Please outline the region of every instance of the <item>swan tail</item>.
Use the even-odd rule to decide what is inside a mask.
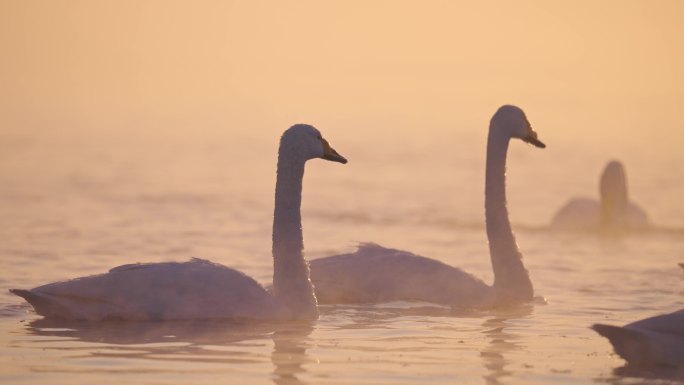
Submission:
[[[29,290],[19,289],[10,289],[9,292],[23,298],[33,307],[37,314],[41,315],[47,318],[72,318],[71,313],[68,309],[49,296],[34,292]]]
[[[594,324],[591,328],[599,334],[609,340],[617,354],[627,361],[633,363],[637,363],[641,357],[648,353],[650,343],[648,337],[639,331],[627,328],[603,324]]]

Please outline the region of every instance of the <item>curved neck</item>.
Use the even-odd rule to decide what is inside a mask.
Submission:
[[[274,296],[294,318],[314,318],[318,315],[316,298],[309,276],[309,268],[303,253],[303,241],[300,209],[305,160],[292,156],[290,152],[284,151],[281,144],[278,160],[272,242],[272,250],[274,261],[273,292]]]
[[[505,298],[518,299],[531,299],[533,295],[533,288],[527,271],[522,262],[522,256],[518,249],[508,216],[506,197],[505,178],[507,153],[510,138],[504,134],[491,122],[488,136],[485,190],[485,206],[486,226],[491,259],[494,273],[494,287],[499,295]]]

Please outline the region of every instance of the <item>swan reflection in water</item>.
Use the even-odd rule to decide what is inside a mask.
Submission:
[[[437,362],[443,362],[444,367],[453,368],[457,374],[464,370],[463,360],[473,359],[482,363],[483,371],[478,372],[488,385],[496,385],[505,383],[520,370],[509,356],[512,352],[523,351],[528,348],[524,342],[525,336],[516,334],[515,327],[531,315],[536,304],[543,304],[542,300],[538,299],[532,304],[520,304],[508,307],[487,310],[439,306],[427,303],[411,303],[399,301],[382,305],[350,305],[330,307],[322,307],[327,311],[345,315],[349,320],[349,325],[341,328],[372,330],[379,330],[378,337],[371,337],[376,352],[382,345],[383,359],[378,361],[378,365],[389,364],[397,364],[409,366],[420,366],[426,352],[424,348],[426,343],[436,344],[436,349],[429,351],[434,360],[428,365],[434,368]],[[416,336],[414,329],[405,334],[396,324],[405,322],[420,322],[424,324],[421,335]],[[416,345],[410,341],[419,339],[421,343]],[[404,354],[408,349],[416,355]],[[421,369],[414,369],[413,374]]]
[[[512,361],[506,358],[505,354],[524,349],[525,347],[520,340],[522,338],[506,329],[511,326],[511,322],[517,319],[525,318],[532,314],[533,306],[529,305],[522,305],[506,309],[502,309],[495,311],[492,317],[485,320],[482,325],[483,329],[482,333],[487,337],[489,344],[481,351],[480,355],[482,358],[484,367],[487,372],[483,377],[487,385],[497,385],[503,383],[505,378],[516,374],[506,366]]]
[[[28,333],[35,336],[60,338],[56,340],[44,339],[30,341],[34,344],[41,344],[43,349],[65,350],[64,338],[84,343],[78,346],[71,345],[66,349],[71,352],[80,352],[79,357],[105,358],[135,360],[136,362],[126,366],[126,373],[135,373],[137,365],[139,373],[146,373],[159,362],[175,362],[173,367],[165,366],[158,371],[192,375],[214,373],[224,374],[236,366],[216,366],[216,364],[254,364],[254,372],[261,375],[263,368],[259,366],[268,360],[262,353],[269,340],[273,341],[273,348],[270,358],[273,365],[273,382],[278,385],[293,384],[306,384],[299,377],[306,372],[305,364],[311,361],[306,351],[310,346],[309,336],[314,326],[309,322],[300,321],[269,323],[230,323],[214,321],[127,322],[123,321],[97,322],[39,319],[30,322],[27,326]],[[214,365],[210,370],[203,366],[199,369],[193,365],[183,366],[184,362],[189,365],[198,363]],[[111,366],[106,366],[101,371],[111,372]],[[252,369],[243,365],[238,368],[243,371]]]
[[[271,357],[272,362],[274,366],[273,375],[273,382],[277,385],[289,385],[306,384],[299,377],[307,372],[303,364],[312,362],[312,359],[308,356],[307,349],[312,346],[308,337],[313,329],[310,324],[301,323],[295,327],[282,329],[275,331],[272,336],[274,344],[274,348]]]

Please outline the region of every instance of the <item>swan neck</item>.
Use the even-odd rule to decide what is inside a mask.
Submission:
[[[272,248],[274,263],[273,290],[274,296],[284,308],[294,318],[315,318],[317,314],[317,305],[312,283],[309,276],[309,268],[303,253],[303,238],[301,222],[301,199],[305,160],[290,156],[288,152],[284,151],[282,143],[278,160],[274,212]]]
[[[506,197],[506,161],[510,137],[505,135],[493,122],[490,126],[487,147],[487,154],[485,188],[485,205],[486,227],[491,259],[494,273],[494,287],[499,295],[509,298],[526,300],[532,298],[532,285],[527,271],[524,266],[509,220]]]
[[[611,173],[606,171],[602,176],[600,183],[601,223],[602,228],[618,227],[623,223],[626,213],[629,201],[627,187],[626,178],[621,168],[618,172]]]
[[[508,251],[517,250],[517,248],[508,215],[505,184],[506,160],[509,143],[509,139],[505,137],[497,136],[498,131],[494,130],[490,130],[488,141],[485,186],[485,211],[487,230],[491,254],[493,258],[499,258],[503,255],[506,255]]]

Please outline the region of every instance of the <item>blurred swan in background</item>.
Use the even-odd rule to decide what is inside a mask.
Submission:
[[[236,270],[204,260],[196,259],[186,262],[131,264],[113,268],[108,273],[49,284],[29,290],[14,289],[10,291],[28,301],[40,315],[50,318],[97,320],[112,319],[137,320],[206,319],[314,319],[318,317],[317,303],[309,276],[309,270],[303,255],[303,243],[300,212],[303,174],[306,160],[320,158],[342,163],[348,161],[335,151],[314,127],[300,124],[290,127],[281,137],[278,158],[272,245],[274,264],[273,295],[255,280]]]
[[[312,279],[319,303],[374,303],[398,300],[413,300],[460,306],[489,306],[497,304],[532,300],[533,287],[519,251],[510,225],[506,203],[505,179],[506,159],[510,138],[519,138],[538,147],[545,147],[531,127],[523,111],[518,107],[506,105],[499,108],[490,121],[487,148],[485,199],[485,214],[490,253],[495,278],[492,286],[458,268],[453,267],[436,260],[420,256],[404,251],[390,249],[371,243],[361,244],[356,252],[317,259],[310,262]]]
[[[594,324],[591,328],[610,341],[616,353],[630,364],[638,366],[684,366],[684,309],[673,313],[652,317],[631,323],[623,327],[601,324]]]
[[[648,218],[645,212],[637,205],[629,201],[625,169],[621,162],[614,160],[607,164],[600,178],[600,200],[585,198],[577,198],[573,199],[560,209],[554,217],[551,224],[552,228],[564,230],[585,231],[601,231],[611,233],[624,231],[644,229],[648,227]]]

